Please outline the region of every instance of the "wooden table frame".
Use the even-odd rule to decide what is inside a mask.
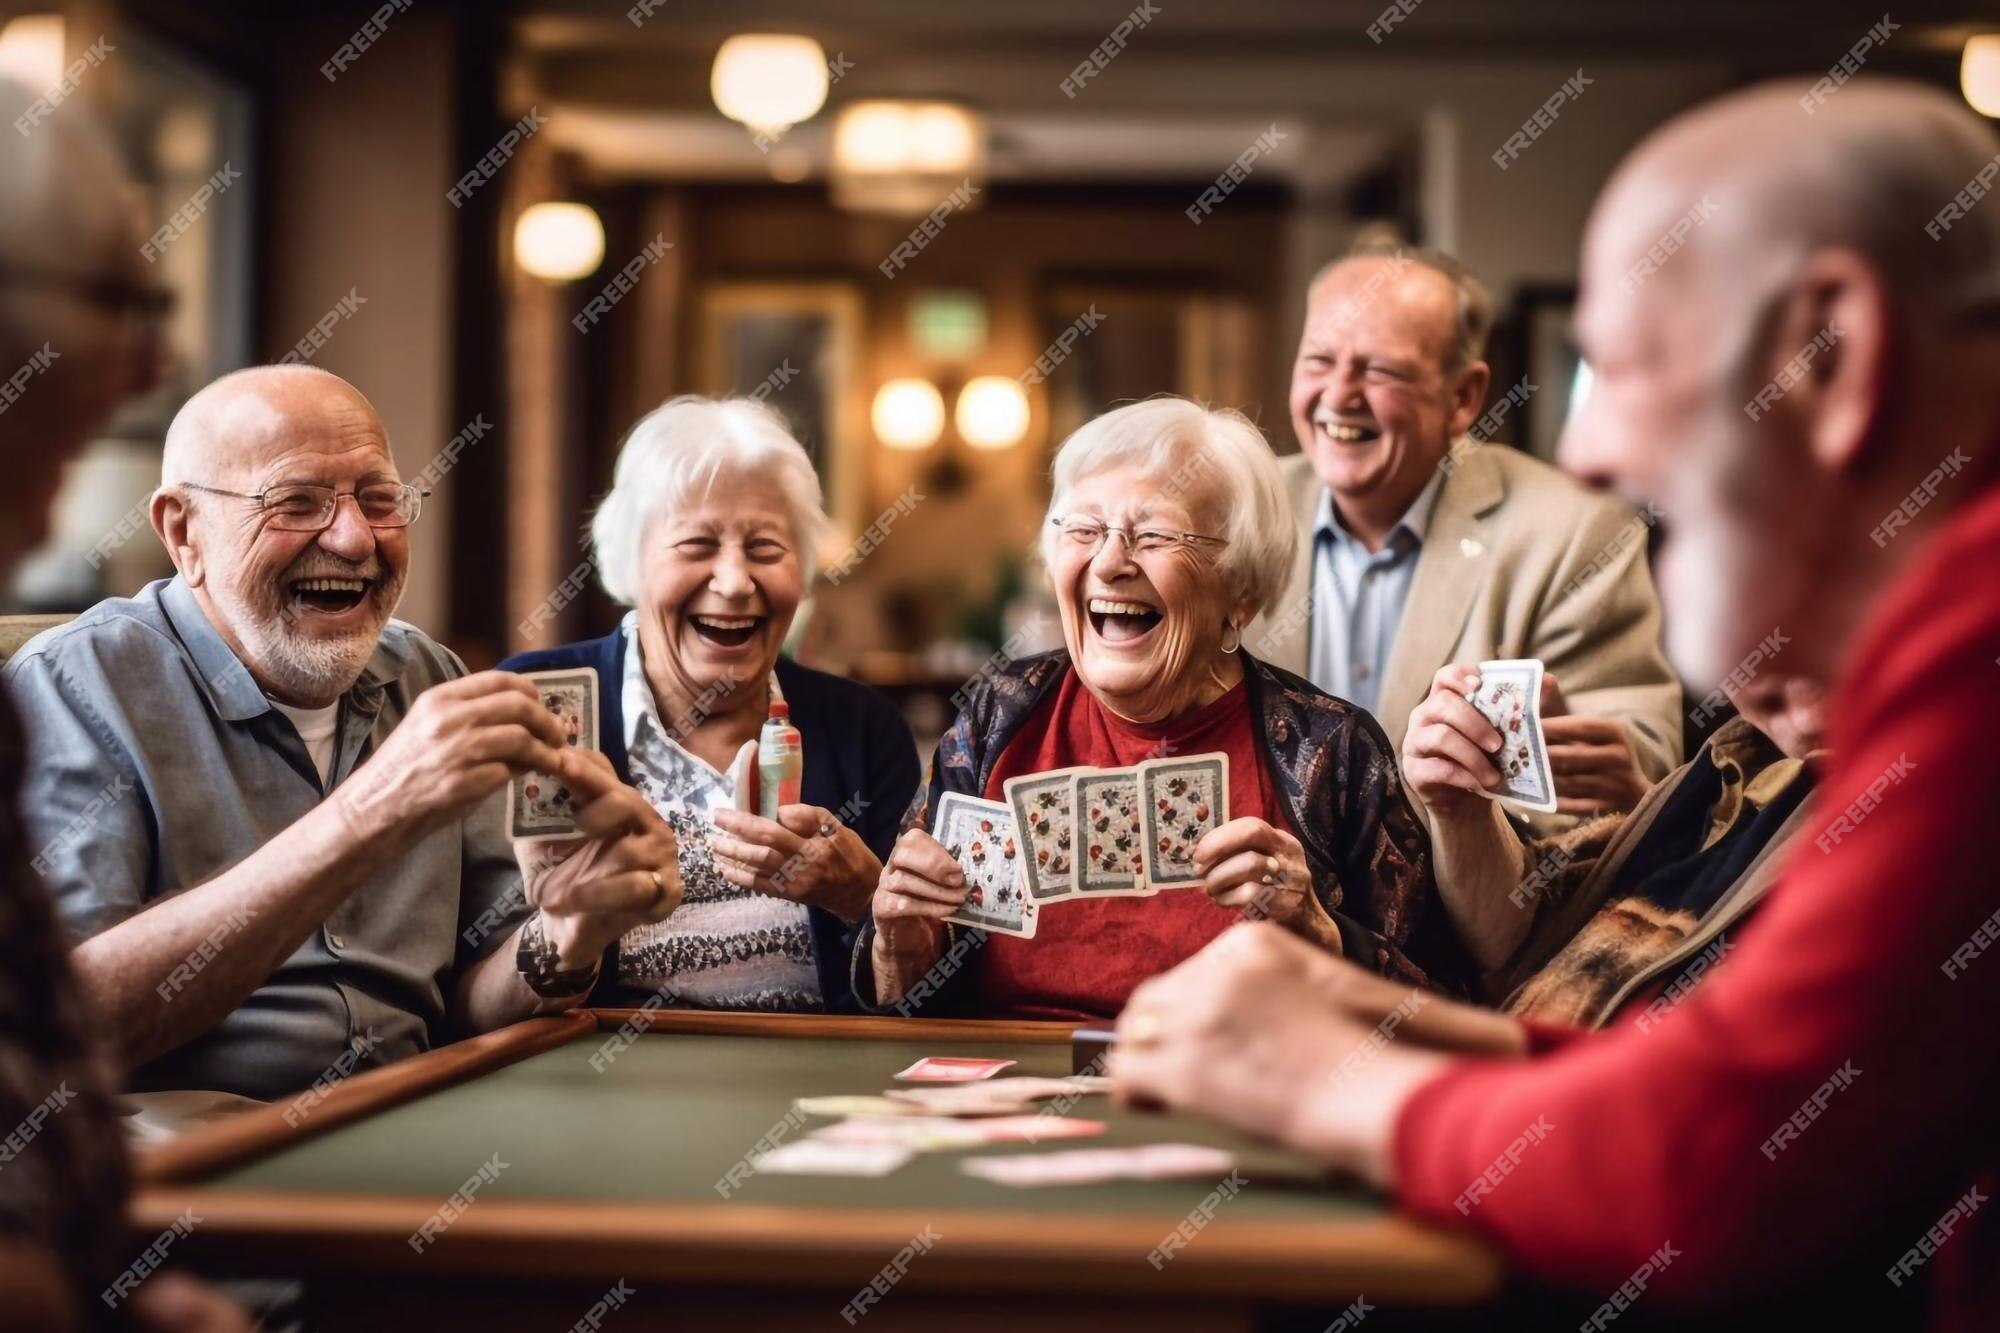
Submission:
[[[198,1129],[140,1156],[131,1232],[141,1246],[190,1209],[201,1222],[176,1248],[176,1257],[240,1272],[538,1277],[608,1285],[616,1277],[657,1285],[858,1288],[939,1213],[860,1206],[835,1212],[731,1203],[579,1203],[482,1199],[420,1256],[406,1241],[439,1206],[436,1197],[280,1193],[216,1188],[202,1182],[216,1172],[634,1019],[648,1032],[909,1040],[909,1022],[883,1018],[695,1013],[606,1009],[534,1019],[345,1080],[295,1126],[285,1123],[286,1103]],[[1365,1293],[1369,1302],[1456,1306],[1489,1299],[1501,1286],[1499,1261],[1479,1243],[1391,1216],[1356,1222],[1272,1223],[1222,1219],[1161,1270],[1138,1260],[1161,1241],[1159,1223],[1111,1214],[1037,1214],[1030,1229],[1018,1213],[950,1210],[948,1238],[903,1277],[909,1290],[1034,1291],[1333,1305]],[[1067,1045],[1069,1023],[925,1021],[924,1033],[937,1039]]]

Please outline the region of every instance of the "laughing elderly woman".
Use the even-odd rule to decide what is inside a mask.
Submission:
[[[851,1011],[848,953],[919,777],[914,740],[893,703],[865,686],[802,667],[779,652],[813,572],[812,554],[826,525],[814,466],[776,412],[753,401],[680,397],[640,419],[621,446],[611,491],[594,515],[590,536],[605,592],[632,609],[606,638],[513,657],[501,667],[520,671],[591,666],[599,673],[600,744],[623,779],[645,795],[677,832],[685,899],[669,919],[628,933],[608,955],[597,1003],[628,1002],[654,992],[673,1005],[723,1009]],[[776,822],[735,811],[729,765],[765,720],[774,682],[804,740],[803,804],[781,807]]]
[[[981,948],[961,947],[948,917],[968,892],[953,858],[920,826],[904,832],[888,860],[855,952],[855,993],[878,1008],[1074,1020],[1115,1015],[1137,983],[1178,963],[1245,916],[1275,920],[1311,942],[1395,977],[1457,990],[1472,966],[1435,899],[1426,837],[1403,793],[1393,748],[1369,715],[1244,652],[1241,629],[1283,588],[1298,539],[1268,446],[1246,418],[1176,399],[1154,399],[1113,411],[1080,428],[1058,451],[1042,551],[1061,611],[1066,649],[1013,662],[977,683],[939,748],[928,794],[931,811],[948,791],[1001,800],[1006,779],[1070,766],[1125,767],[1154,756],[1227,753],[1231,820],[1207,835],[1193,851],[1206,891],[1057,901],[1042,910],[1034,939],[989,935]]]

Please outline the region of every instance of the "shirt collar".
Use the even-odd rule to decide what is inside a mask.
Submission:
[[[1431,478],[1391,531],[1390,540],[1392,544],[1398,532],[1408,532],[1410,548],[1421,547],[1444,477],[1443,469],[1435,469]],[[1338,542],[1355,543],[1354,539],[1340,520],[1330,488],[1322,487],[1315,523],[1315,535],[1327,535]]]
[[[203,687],[216,714],[225,721],[243,721],[271,711],[271,703],[244,664],[216,630],[181,575],[168,581],[160,596],[162,607],[199,671]],[[369,661],[346,695],[361,701],[371,700],[405,673],[414,657],[402,625],[392,620],[384,627]]]
[[[659,722],[650,686],[645,675],[640,637],[637,631],[637,611],[627,611],[621,621],[620,630],[626,637],[623,672],[620,688],[626,747],[629,754],[636,750],[642,732],[648,723],[666,739],[663,726]]]

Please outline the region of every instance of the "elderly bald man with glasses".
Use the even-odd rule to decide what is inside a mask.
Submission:
[[[30,641],[5,670],[32,739],[22,789],[28,847],[72,943],[74,970],[123,1043],[135,1091],[205,1088],[272,1100],[296,1093],[331,1068],[384,1064],[455,1036],[581,1003],[605,945],[633,926],[666,917],[682,896],[673,833],[597,754],[570,749],[529,682],[502,672],[468,675],[456,656],[392,614],[403,589],[424,491],[399,479],[380,419],[352,385],[315,368],[280,366],[236,372],[196,394],[170,426],[150,519],[179,572]],[[527,770],[558,776],[584,799],[583,840],[567,858],[536,857],[526,889],[504,826],[504,785]]]

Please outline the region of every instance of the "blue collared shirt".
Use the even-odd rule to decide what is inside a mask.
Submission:
[[[3,677],[28,731],[20,810],[33,865],[72,944],[90,938],[166,897],[212,879],[283,834],[372,754],[427,688],[465,673],[458,658],[411,626],[391,620],[357,682],[341,697],[331,767],[325,784],[292,722],[271,704],[179,578],[152,583],[132,599],[111,599],[31,641],[8,663]],[[270,1100],[296,1094],[325,1073],[388,1063],[443,1041],[453,976],[505,941],[527,911],[505,824],[504,789],[463,820],[431,832],[361,883],[257,990],[209,1031],[132,1073],[133,1090],[218,1089]],[[160,986],[164,1005],[248,922],[225,922]]]
[[[1312,579],[1312,623],[1308,676],[1315,685],[1372,713],[1376,712],[1383,676],[1410,590],[1424,535],[1444,475],[1437,472],[1405,513],[1379,551],[1371,552],[1341,524],[1330,490],[1323,489],[1315,522]]]

